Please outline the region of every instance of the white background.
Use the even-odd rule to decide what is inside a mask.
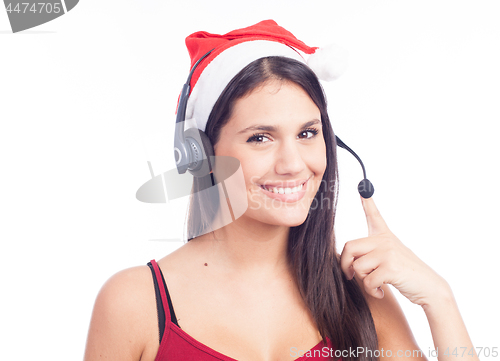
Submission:
[[[475,347],[500,347],[498,298],[499,205],[498,135],[500,87],[500,3],[496,1],[322,1],[254,1],[239,5],[234,1],[109,1],[83,0],[65,16],[25,32],[12,35],[6,12],[0,11],[0,95],[1,213],[0,238],[2,359],[82,360],[93,303],[102,284],[115,272],[161,258],[183,244],[149,240],[183,238],[184,203],[144,204],[135,199],[135,191],[151,177],[146,161],[150,160],[156,175],[174,166],[172,154],[174,114],[178,94],[188,73],[189,59],[183,38],[199,29],[220,34],[270,18],[313,47],[335,42],[350,51],[350,67],[342,78],[325,86],[334,130],[363,160],[376,190],[374,198],[393,233],[450,283]],[[341,191],[336,224],[339,250],[347,240],[366,236],[367,226],[356,189],[362,173],[354,157],[340,150]],[[424,312],[395,291],[423,352],[434,346]]]

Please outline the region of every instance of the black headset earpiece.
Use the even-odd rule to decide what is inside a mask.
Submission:
[[[336,142],[338,146],[345,149],[349,152],[357,159],[361,166],[363,171],[363,175],[364,179],[358,184],[358,191],[361,196],[366,199],[371,197],[374,193],[374,188],[372,184],[366,177],[366,173],[365,168],[363,163],[357,154],[344,143],[340,138],[336,136]]]
[[[206,134],[198,128],[192,128],[185,130],[185,117],[188,99],[189,99],[191,77],[199,63],[207,56],[211,53],[213,49],[204,55],[195,63],[181,92],[177,111],[175,132],[174,137],[174,155],[177,168],[179,174],[183,174],[188,170],[194,177],[202,177],[208,175],[212,170],[210,162],[210,156],[213,156],[213,148]]]
[[[212,170],[211,159],[214,155],[213,147],[207,135],[201,130],[197,128],[189,128],[184,132],[185,142],[189,145],[189,149],[192,156],[192,162],[188,168],[188,170],[194,177],[203,177],[209,174]]]

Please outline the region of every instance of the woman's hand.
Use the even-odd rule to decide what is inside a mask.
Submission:
[[[384,293],[381,287],[384,284],[391,284],[413,303],[423,306],[438,302],[441,296],[451,291],[446,281],[422,261],[391,232],[379,212],[372,198],[367,199],[361,198],[368,225],[368,237],[349,241],[345,244],[341,256],[341,268],[349,280],[355,276],[362,282],[366,292],[370,295],[377,298],[384,298]]]

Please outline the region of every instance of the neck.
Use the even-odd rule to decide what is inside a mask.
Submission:
[[[243,276],[247,275],[253,278],[268,278],[274,275],[289,275],[289,269],[287,259],[287,250],[290,227],[265,224],[252,219],[242,217],[228,225],[199,238],[206,244],[206,256],[229,272]]]

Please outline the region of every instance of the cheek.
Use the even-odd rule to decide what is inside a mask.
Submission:
[[[252,188],[255,184],[260,178],[263,171],[263,164],[252,159],[246,159],[238,158],[240,161],[244,176],[247,188]]]
[[[248,152],[238,152],[238,149],[230,149],[226,154],[239,160],[247,188],[251,188],[258,180],[263,170],[263,164],[262,159],[254,156],[249,156]]]
[[[313,193],[315,194],[318,190],[320,188],[324,173],[325,173],[327,165],[326,148],[324,143],[308,153],[308,158],[307,163],[309,168],[315,175],[314,180]]]
[[[322,176],[326,169],[327,164],[326,149],[324,142],[322,142],[306,153],[307,163],[310,169],[316,174]]]
[[[222,132],[221,139],[223,139],[214,148],[214,152],[216,156],[228,156],[236,158],[240,163],[247,190],[253,187],[253,183],[257,182],[264,166],[261,158],[251,155],[251,153],[242,149],[243,147],[237,145],[231,142],[226,142],[222,141],[231,138],[223,134]]]

